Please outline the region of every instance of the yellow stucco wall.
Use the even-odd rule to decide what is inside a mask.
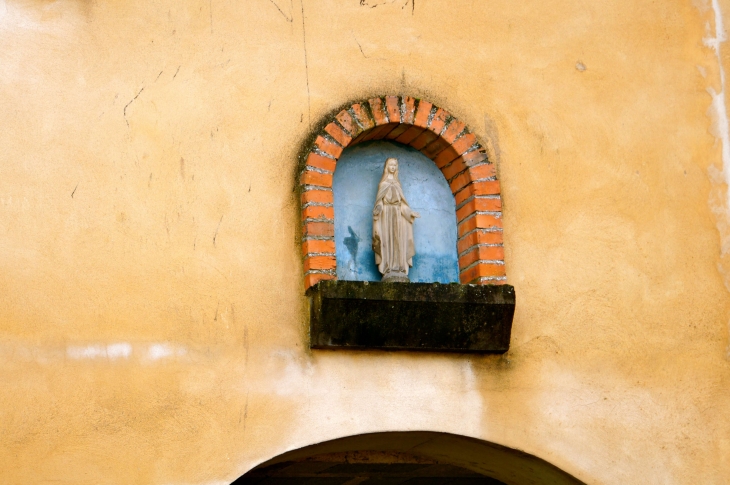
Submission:
[[[43,1],[0,1],[0,484],[226,484],[255,465],[282,452],[327,439],[373,431],[436,430],[472,436],[532,453],[589,483],[723,484],[730,478],[730,358],[728,338],[730,262],[720,243],[730,236],[723,173],[722,102],[713,107],[712,92],[722,92],[719,59],[730,74],[730,47],[711,48],[717,11],[730,15],[730,1],[516,1],[355,0]],[[507,274],[518,295],[511,351],[504,356],[323,352],[309,352],[299,241],[299,216],[294,173],[301,144],[326,113],[348,101],[390,93],[423,97],[457,115],[493,151],[502,181]]]

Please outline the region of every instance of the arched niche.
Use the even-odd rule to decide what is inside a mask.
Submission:
[[[348,463],[358,462],[361,479],[352,483],[377,483],[379,468],[381,476],[390,467],[386,464],[402,464],[400,477],[394,477],[387,483],[439,483],[438,470],[433,468],[441,465],[447,480],[442,483],[460,483],[460,478],[454,476],[460,468],[472,472],[470,476],[461,478],[466,483],[495,485],[583,485],[580,480],[539,457],[482,440],[446,433],[413,431],[415,432],[388,432],[357,435],[324,442],[287,452],[262,463],[235,481],[232,485],[282,483],[345,483],[351,478],[347,477]],[[422,475],[435,475],[428,478]]]
[[[337,165],[345,149],[370,140],[387,140],[411,147],[430,159],[442,173],[453,196],[457,230],[456,252],[458,257],[458,280],[465,284],[506,284],[502,230],[500,187],[494,164],[488,159],[486,151],[466,126],[447,111],[427,101],[407,96],[384,96],[353,104],[325,122],[323,130],[317,135],[304,160],[300,180],[305,290],[320,281],[337,279],[337,243],[335,239],[336,212],[334,208],[333,179]]]
[[[377,271],[372,246],[372,208],[379,181],[382,175],[384,161],[391,156],[399,160],[400,178],[403,190],[410,207],[419,213],[420,217],[414,226],[415,256],[408,276],[411,282],[459,283],[459,275],[455,205],[448,183],[434,163],[419,151],[411,147],[390,141],[376,140],[358,144],[344,150],[338,162],[333,181],[335,221],[336,275],[338,280],[353,281],[380,281],[382,275]]]

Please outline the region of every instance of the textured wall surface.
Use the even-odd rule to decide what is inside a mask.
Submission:
[[[724,78],[730,67],[721,14],[730,14],[730,0],[487,1],[325,0],[178,1],[0,0],[0,482],[11,484],[226,484],[257,464],[287,450],[338,437],[376,431],[435,430],[471,436],[531,453],[591,484],[642,483],[665,484],[725,483],[730,473],[729,239],[727,181],[730,168]],[[501,177],[507,277],[518,295],[510,352],[502,356],[309,352],[301,254],[299,204],[295,190],[298,155],[315,126],[344,103],[390,93],[424,97],[463,120],[489,150]]]

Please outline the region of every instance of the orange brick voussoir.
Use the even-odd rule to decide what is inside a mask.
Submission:
[[[336,159],[339,158],[342,153],[343,149],[341,145],[334,141],[326,138],[320,135],[316,138],[315,142],[315,146],[320,150]]]
[[[455,202],[457,206],[471,197],[477,195],[500,195],[500,185],[498,180],[493,181],[482,181],[472,182],[459,191],[455,192]]]
[[[325,219],[334,220],[334,208],[331,206],[312,205],[305,207],[302,211],[302,220],[311,219]]]
[[[401,123],[401,114],[400,101],[398,96],[386,96],[385,100],[386,102],[386,108],[390,122],[397,123]]]
[[[330,172],[334,172],[336,164],[336,160],[319,154],[315,152],[311,152],[308,156],[306,162],[306,167],[312,167],[316,168]]]
[[[333,121],[331,122],[325,127],[324,131],[328,134],[341,145],[345,147],[352,141],[352,137],[337,123]]]
[[[376,126],[381,126],[387,124],[389,121],[387,112],[385,102],[383,98],[370,98],[368,102]]]
[[[330,222],[324,222],[308,221],[303,224],[303,233],[305,237],[309,236],[318,237],[334,237],[334,224]]]
[[[472,216],[465,219],[465,220],[458,223],[458,236],[461,237],[476,229],[502,229],[502,223],[501,218],[499,218],[494,215],[488,214],[477,213]]]
[[[305,275],[305,290],[313,286],[320,281],[325,280],[333,280],[337,278],[334,275],[325,273],[309,273]]]
[[[302,206],[306,206],[308,204],[333,204],[334,200],[333,196],[333,192],[330,190],[313,189],[309,190],[304,190],[301,194],[301,200]]]
[[[301,185],[311,185],[323,187],[332,187],[332,183],[333,173],[326,173],[318,172],[311,170],[306,170],[302,173],[301,180]]]
[[[459,268],[465,268],[477,261],[481,260],[498,261],[504,261],[504,248],[501,246],[479,246],[473,248],[462,255],[459,259]]]
[[[328,254],[330,255],[335,254],[336,247],[333,239],[307,239],[303,241],[302,247],[302,251],[303,255],[312,254]]]
[[[505,268],[503,264],[479,263],[469,268],[460,272],[460,279],[463,284],[469,284],[482,277],[497,276],[505,276]]]
[[[491,244],[503,244],[503,233],[499,231],[492,232],[483,230],[477,230],[467,234],[457,242],[457,250],[460,255],[465,253],[471,248],[478,245]]]
[[[323,255],[321,256],[311,256],[305,257],[304,264],[304,271],[315,270],[336,270],[336,261],[335,256]]]

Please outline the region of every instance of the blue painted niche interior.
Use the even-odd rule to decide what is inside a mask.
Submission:
[[[456,215],[454,198],[447,182],[433,161],[413,148],[392,142],[376,141],[366,142],[345,150],[337,163],[333,179],[337,276],[339,280],[362,281],[380,281],[382,276],[377,269],[372,248],[372,213],[378,186],[386,159],[393,156],[399,160],[399,178],[406,198],[411,208],[421,214],[414,222],[414,238],[416,254],[409,272],[410,282],[426,282],[455,283],[459,281],[458,268]]]

